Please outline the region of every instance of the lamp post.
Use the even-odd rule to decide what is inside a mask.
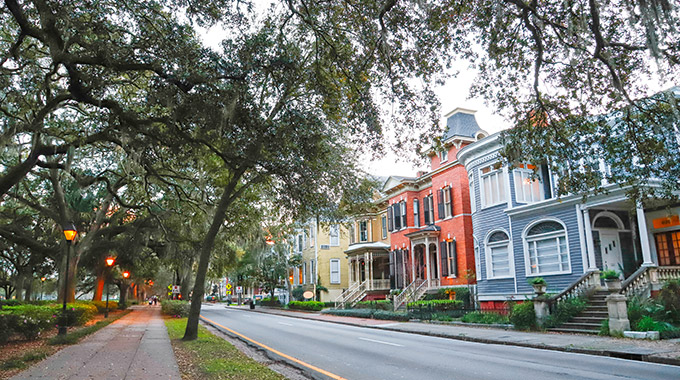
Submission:
[[[41,295],[40,299],[42,302],[43,298],[43,285],[46,279],[46,277],[41,277]]]
[[[110,268],[114,265],[115,261],[114,257],[110,257],[105,260],[106,262],[107,270],[105,274],[105,280],[106,302],[106,306],[104,318],[108,318],[109,310],[109,294],[108,281],[108,277],[110,274]]]
[[[63,232],[67,241],[67,248],[66,263],[64,283],[63,308],[62,309],[62,322],[59,326],[58,333],[60,335],[65,335],[67,331],[67,326],[65,326],[67,319],[66,315],[67,299],[68,290],[69,274],[69,269],[70,253],[71,247],[75,238],[77,234],[77,230],[72,222],[68,222],[63,225]]]

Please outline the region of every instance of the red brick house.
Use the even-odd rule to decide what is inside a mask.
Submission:
[[[390,236],[390,270],[391,288],[404,290],[395,300],[395,309],[408,299],[419,298],[429,289],[467,284],[474,281],[475,264],[468,176],[464,167],[456,159],[457,152],[465,146],[487,136],[486,132],[479,128],[474,115],[474,111],[458,108],[447,115],[447,128],[442,140],[443,149],[430,151],[431,170],[414,178],[393,176],[388,178],[382,190],[388,199],[387,217]]]

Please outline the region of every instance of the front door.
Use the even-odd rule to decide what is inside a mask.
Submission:
[[[619,272],[623,272],[623,263],[618,232],[614,231],[604,231],[600,230],[601,247],[603,270],[615,270]]]
[[[680,265],[680,231],[674,231],[655,234],[655,239],[658,257],[659,261],[659,265],[664,266]]]

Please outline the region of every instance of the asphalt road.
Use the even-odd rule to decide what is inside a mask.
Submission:
[[[288,356],[312,366],[320,370],[306,369],[316,377],[354,380],[409,379],[440,379],[491,380],[507,379],[532,380],[582,379],[605,380],[613,379],[668,380],[680,380],[680,367],[605,357],[519,347],[478,343],[343,325],[233,309],[226,309],[221,305],[203,306],[201,315],[235,332]]]

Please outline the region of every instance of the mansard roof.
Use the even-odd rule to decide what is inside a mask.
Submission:
[[[480,128],[474,115],[476,111],[458,107],[445,116],[447,119],[446,123],[447,127],[444,133],[442,141],[446,141],[454,137],[463,137],[477,140],[480,132],[484,134],[482,135],[487,137],[488,133]]]

